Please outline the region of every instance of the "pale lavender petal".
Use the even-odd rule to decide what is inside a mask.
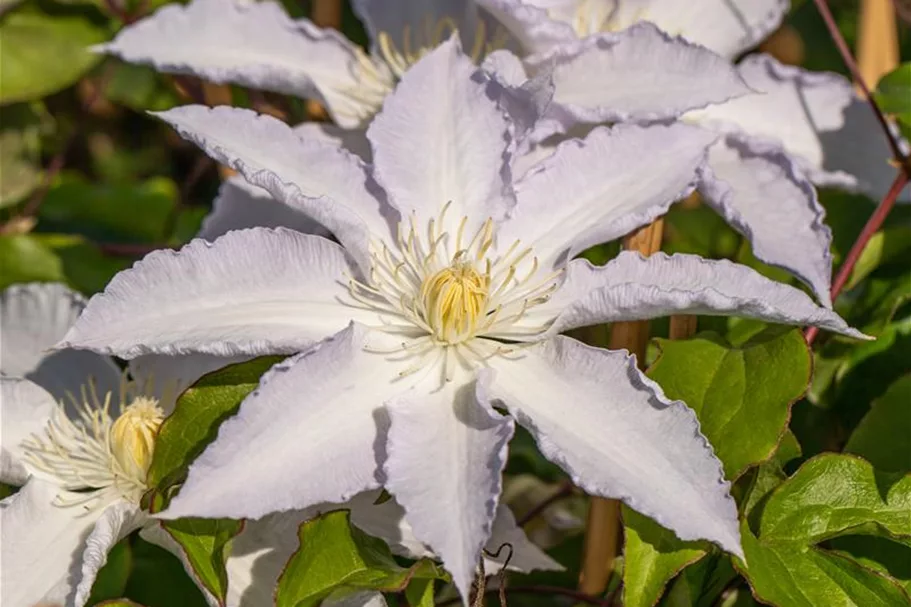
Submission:
[[[477,0],[477,4],[485,10],[498,22],[503,25],[522,46],[527,53],[545,52],[557,45],[569,43],[577,39],[577,34],[569,24],[550,17],[545,9],[523,0]]]
[[[85,547],[81,555],[81,567],[73,602],[75,607],[83,607],[88,601],[93,586],[100,570],[106,564],[108,553],[115,544],[147,522],[149,516],[134,504],[124,501],[118,501],[104,509],[85,541]]]
[[[348,300],[347,275],[354,271],[342,248],[328,239],[283,229],[254,228],[230,232],[212,243],[197,238],[179,251],[164,250],[153,252],[131,268],[116,275],[101,294],[93,296],[81,317],[60,343],[59,347],[79,347],[132,359],[141,354],[179,354],[200,353],[224,356],[294,353],[344,328],[354,317],[376,322],[376,314],[341,302]]]
[[[635,358],[625,353],[593,348],[566,337],[559,336],[523,351],[517,359],[493,358],[490,363],[495,375],[491,381],[491,397],[503,402],[520,423],[532,432],[543,455],[567,471],[575,484],[591,494],[619,499],[674,531],[682,540],[707,539],[742,557],[736,505],[729,493],[730,485],[724,480],[722,467],[700,429],[694,413],[683,402],[666,399],[659,386],[644,376],[636,367]]]
[[[22,441],[34,434],[41,434],[57,406],[53,396],[36,384],[26,379],[0,377],[0,482],[16,485],[23,485],[30,475],[23,461],[24,452],[21,447]]]
[[[829,250],[832,238],[830,229],[824,224],[825,211],[818,201],[815,188],[793,161],[781,148],[742,136],[731,135],[712,146],[709,155],[710,171],[706,171],[700,189],[706,201],[751,242],[754,254],[762,261],[788,270],[812,288],[819,301],[826,307],[832,307],[830,294],[832,262]]]

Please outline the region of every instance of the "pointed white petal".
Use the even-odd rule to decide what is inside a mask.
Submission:
[[[0,377],[0,482],[18,485],[24,484],[29,474],[23,463],[23,452],[21,448],[21,442],[34,433],[42,433],[56,406],[54,398],[40,386],[26,379]]]
[[[748,93],[749,89],[729,62],[702,47],[669,36],[649,23],[640,23],[622,32],[592,36],[581,41],[560,46],[548,53],[527,59],[531,64],[540,68],[552,65],[555,90],[552,112],[567,128],[576,122],[598,123],[675,118],[690,110],[725,101]]]
[[[390,234],[387,219],[393,211],[381,200],[363,162],[343,149],[319,140],[304,140],[289,126],[273,117],[238,108],[223,107],[183,106],[156,115],[172,125],[182,136],[198,145],[214,159],[238,171],[251,184],[266,189],[278,200],[298,209],[330,230],[358,261],[362,268],[367,268],[367,246],[371,233],[380,237]]]
[[[563,570],[563,566],[554,560],[531,541],[522,529],[517,525],[514,515],[508,507],[501,503],[498,507],[491,532],[491,536],[486,546],[485,563],[485,571],[489,574],[495,573],[501,569],[505,558],[509,555],[509,545],[512,552],[508,569],[522,572],[539,571],[556,571]],[[491,557],[499,552],[496,558]]]
[[[889,189],[897,170],[889,164],[891,153],[886,140],[867,103],[857,98],[850,81],[837,74],[811,72],[795,67],[783,65],[768,55],[754,55],[743,60],[738,67],[740,74],[752,88],[760,92],[689,114],[687,118],[726,132],[738,132],[780,143],[799,162],[801,167],[814,182],[860,191],[878,199]],[[902,197],[911,201],[911,188]]]
[[[448,218],[454,225],[464,216],[479,224],[489,217],[502,218],[514,202],[508,194],[509,171],[508,167],[509,125],[502,111],[487,97],[485,84],[472,78],[477,68],[461,53],[457,39],[451,38],[410,68],[368,129],[367,135],[372,145],[376,179],[389,195],[391,203],[407,218],[414,211],[422,222],[438,216],[444,205],[451,202]]]
[[[527,53],[536,53],[545,52],[557,45],[573,42],[578,36],[569,24],[550,17],[545,9],[524,0],[477,0],[477,4],[484,9],[495,19],[506,28],[509,32],[522,46]]]
[[[89,352],[67,351],[49,352],[51,348],[65,335],[85,306],[85,298],[60,283],[30,283],[10,286],[0,294],[0,374],[8,376],[26,377],[50,392],[57,400],[65,398],[67,391],[77,393],[92,377],[100,393],[115,389],[119,384],[121,373],[110,358]]]
[[[194,75],[216,83],[234,83],[249,87],[320,100],[330,111],[339,124],[355,126],[376,109],[372,105],[359,101],[356,92],[362,85],[356,47],[332,29],[322,29],[305,20],[294,21],[287,15],[279,2],[250,2],[242,0],[195,0],[185,6],[175,5],[164,6],[151,16],[124,28],[112,42],[94,47],[97,51],[115,55],[128,62],[151,65],[161,72]]]
[[[141,527],[148,519],[148,515],[139,509],[136,505],[123,501],[118,501],[104,509],[85,541],[85,548],[81,556],[81,564],[79,581],[76,587],[74,602],[75,607],[83,607],[91,594],[91,590],[100,569],[106,564],[108,553],[115,544],[135,530]]]
[[[264,189],[251,185],[244,178],[235,176],[228,179],[221,186],[213,204],[213,209],[204,219],[197,237],[212,241],[232,230],[256,227],[284,227],[304,233],[327,236],[329,231],[299,210],[276,200]]]
[[[508,442],[514,430],[513,423],[477,400],[475,382],[465,373],[440,386],[440,374],[431,368],[425,377],[410,391],[386,403],[390,420],[387,460],[384,467],[387,478],[385,485],[403,507],[416,537],[429,546],[452,575],[455,585],[466,601],[482,549],[489,539],[501,487],[501,474],[506,461]]]
[[[732,58],[755,46],[778,27],[789,8],[789,0],[691,0],[684,2],[677,0],[619,0],[616,11],[611,15],[610,26],[621,29],[639,21],[649,21],[671,34],[679,35],[690,41],[704,46],[721,55]]]
[[[353,272],[340,246],[326,239],[283,229],[255,228],[230,232],[213,243],[196,239],[177,252],[166,250],[153,252],[111,280],[104,292],[93,297],[77,323],[60,343],[60,347],[80,347],[129,358],[148,353],[180,354],[197,352],[222,356],[294,353],[343,328],[354,318],[367,313],[338,301],[347,295],[345,273]]]
[[[496,375],[491,383],[491,397],[501,400],[520,423],[532,432],[542,453],[569,473],[574,483],[590,494],[620,499],[675,532],[682,539],[709,539],[733,554],[742,555],[735,501],[729,496],[729,483],[724,481],[721,464],[702,435],[694,413],[681,402],[668,400],[657,385],[638,372],[633,358],[623,351],[615,352],[594,348],[561,336],[522,351],[523,357],[513,360],[495,358],[490,361]]]
[[[584,260],[575,260],[569,266],[569,273],[564,284],[547,305],[561,312],[547,333],[553,335],[571,328],[606,322],[644,319],[677,314],[729,315],[757,319],[774,323],[815,326],[856,338],[866,338],[863,334],[852,328],[834,311],[818,306],[802,291],[766,278],[749,267],[724,260],[708,260],[695,255],[678,254],[670,256],[660,253],[645,258],[635,252],[621,252],[619,256],[604,266],[596,267]]]
[[[86,538],[103,511],[99,509],[86,513],[78,508],[61,508],[51,504],[59,490],[56,485],[32,477],[16,494],[0,501],[0,560],[4,564],[0,570],[0,586],[3,590],[3,606],[30,606],[44,602],[62,604],[69,598],[80,578],[82,553]]]
[[[820,302],[826,307],[832,307],[830,294],[832,263],[830,252],[831,232],[824,222],[825,211],[818,202],[815,188],[789,156],[778,147],[747,137],[731,135],[711,146],[709,154],[710,171],[706,172],[700,190],[705,198],[727,221],[750,240],[755,255],[764,262],[787,269],[812,288]]]
[[[341,502],[361,491],[379,486],[378,466],[384,459],[386,420],[382,402],[409,387],[395,380],[401,363],[388,362],[382,355],[364,351],[368,338],[365,328],[353,325],[330,339],[277,365],[263,376],[259,387],[242,402],[238,414],[222,424],[216,439],[190,467],[187,481],[164,514],[167,519],[188,516],[256,518],[272,512],[306,507],[323,502]]]
[[[330,123],[320,122],[305,122],[293,127],[294,132],[303,140],[318,140],[344,149],[357,156],[363,161],[368,163],[372,162],[372,154],[369,142],[366,137],[366,130],[359,128],[346,129]]]
[[[704,129],[678,123],[667,126],[618,125],[612,128],[598,127],[583,140],[567,140],[559,146],[554,154],[529,170],[515,186],[518,202],[515,212],[501,227],[498,238],[501,245],[520,239],[523,246],[530,246],[545,267],[550,267],[554,262],[570,258],[588,247],[617,238],[665,213],[671,204],[691,192],[697,180],[697,171],[705,161],[708,147],[718,136]]]

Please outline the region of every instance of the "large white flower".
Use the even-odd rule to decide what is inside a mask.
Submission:
[[[158,71],[193,75],[219,83],[232,83],[322,101],[337,124],[347,130],[365,126],[381,106],[383,100],[409,66],[457,30],[468,53],[476,62],[497,48],[521,49],[509,30],[470,0],[355,0],[352,4],[364,23],[370,39],[370,54],[332,29],[319,28],[306,19],[292,20],[278,2],[239,0],[193,0],[187,5],[170,5],[120,31],[112,42],[95,47],[98,51],[115,55],[129,62],[153,65]],[[618,37],[618,46],[633,45],[636,49],[614,73],[601,73],[615,83],[614,108],[633,118],[666,117],[729,99],[748,91],[727,63],[704,49],[668,41],[655,31],[645,31]],[[359,131],[350,133],[325,125],[308,125],[311,134],[330,137],[360,147]]]
[[[739,76],[756,92],[685,113],[681,119],[725,135],[710,149],[709,168],[699,188],[706,200],[733,226],[751,240],[756,257],[790,271],[808,285],[823,304],[830,307],[831,239],[813,184],[864,192],[879,200],[894,180],[895,170],[889,163],[890,148],[867,102],[857,97],[850,82],[837,74],[812,72],[780,64],[769,55],[750,55],[736,66]],[[784,0],[476,0],[499,18],[530,53],[525,65],[531,75],[543,69],[552,74],[556,93],[549,113],[553,119],[544,134],[578,124],[631,119],[617,111],[616,88],[629,89],[631,95],[639,94],[633,79],[617,81],[618,65],[632,66],[632,58],[648,52],[629,43],[619,47],[616,41],[653,23],[667,33],[707,47],[731,60],[757,44],[779,25],[790,4]],[[537,159],[553,151],[553,140],[532,155]],[[665,88],[671,97],[676,93],[665,81],[657,81],[651,86]],[[911,190],[903,197],[911,201]]]
[[[113,279],[103,294],[95,296],[60,346],[92,349],[129,358],[148,353],[297,354],[272,368],[195,463],[166,516],[258,517],[319,502],[340,502],[363,490],[385,486],[403,506],[417,538],[438,553],[465,597],[481,550],[489,537],[514,419],[534,433],[541,450],[589,493],[619,498],[686,538],[707,538],[740,555],[737,512],[720,467],[690,408],[667,399],[625,353],[592,348],[557,333],[582,325],[678,313],[735,314],[779,322],[812,324],[857,336],[835,313],[815,305],[803,292],[768,280],[745,266],[691,256],[640,256],[626,252],[602,268],[572,257],[593,244],[615,239],[663,212],[672,201],[688,194],[716,135],[689,125],[598,128],[582,141],[570,141],[515,183],[510,171],[514,126],[453,40],[428,54],[407,72],[370,127],[373,165],[327,143],[303,139],[282,122],[243,109],[190,106],[159,114],[187,138],[283,202],[307,213],[331,230],[340,243],[282,228],[235,230],[212,242],[195,240],[178,252],[155,252]]]
[[[127,382],[110,359],[90,352],[65,350],[49,355],[45,352],[64,335],[86,303],[81,296],[58,284],[15,285],[0,294],[0,332],[2,339],[0,482],[24,485],[16,494],[0,502],[0,580],[5,606],[26,607],[43,601],[79,607],[85,604],[97,574],[106,561],[109,548],[137,528],[143,538],[176,553],[195,581],[188,557],[172,536],[138,506],[146,487],[146,473],[154,451],[157,428],[174,403],[173,396],[203,374],[234,361],[210,356],[143,357],[132,362],[130,369],[135,381]],[[228,607],[258,607],[270,602],[279,576],[298,544],[296,526],[321,512],[348,507],[354,524],[389,543],[397,553],[413,558],[435,556],[415,538],[400,506],[391,500],[375,506],[376,494],[364,493],[346,504],[324,504],[248,522],[234,542],[228,561]],[[506,541],[514,548],[510,568],[524,571],[559,567],[525,538],[506,506],[500,506],[488,548],[492,554]],[[363,605],[381,605],[382,597],[365,596]],[[200,588],[212,606],[220,604],[200,583]],[[487,571],[497,571],[497,560],[488,560]],[[232,225],[244,221],[245,215],[229,217]]]

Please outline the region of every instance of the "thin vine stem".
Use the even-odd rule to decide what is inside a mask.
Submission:
[[[829,33],[854,81],[861,90],[864,96],[869,103],[886,136],[895,159],[901,166],[903,171],[907,173],[911,171],[908,165],[908,157],[903,153],[898,139],[890,127],[887,119],[875,100],[868,86],[860,72],[857,62],[838,28],[834,18],[826,0],[814,0],[817,9],[824,21]]]
[[[550,506],[555,503],[572,495],[574,491],[574,485],[566,480],[557,491],[537,504],[532,508],[517,521],[517,525],[521,527],[525,525],[545,511]]]
[[[871,238],[882,226],[886,218],[894,206],[898,197],[902,190],[909,183],[909,174],[905,171],[900,171],[896,177],[891,187],[868,220],[839,269],[832,286],[831,295],[833,300],[838,296],[847,282],[863,251]],[[811,327],[806,330],[805,336],[807,343],[811,346],[819,332],[818,327]]]

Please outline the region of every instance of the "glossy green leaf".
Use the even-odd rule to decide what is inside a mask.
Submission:
[[[39,218],[44,229],[63,230],[80,233],[96,241],[108,243],[136,242],[151,243],[164,243],[168,236],[165,231],[170,214],[175,210],[178,197],[178,188],[172,180],[160,176],[143,182],[123,184],[105,184],[93,183],[75,173],[67,173],[60,178],[48,192],[41,207]]]
[[[638,513],[624,505],[622,509],[625,542],[624,549],[623,592],[623,604],[627,607],[650,607],[655,604],[661,596],[668,582],[685,567],[703,558],[710,551],[710,545],[706,542],[683,542],[671,531],[664,528],[649,518]]]
[[[18,203],[31,193],[40,183],[42,172],[40,161],[40,136],[48,121],[46,114],[39,112],[40,104],[28,104],[22,103],[0,107],[0,208]]]
[[[892,114],[906,129],[911,126],[911,61],[901,65],[881,78],[874,93],[877,102],[885,113]]]
[[[216,436],[219,424],[236,411],[241,402],[258,384],[262,374],[283,358],[271,356],[233,365],[206,375],[180,396],[174,411],[161,426],[148,476],[149,486],[157,488],[162,497],[167,497],[166,489],[183,479],[190,464]]]
[[[801,606],[835,605],[880,606],[906,604],[909,597],[898,581],[855,560],[825,549],[820,543],[844,535],[860,533],[884,536],[911,536],[911,476],[876,472],[868,462],[854,456],[827,454],[809,460],[789,479],[773,490],[765,502],[756,525],[742,524],[743,544],[748,565],[744,569],[757,596],[771,604]]]
[[[688,567],[677,577],[661,602],[662,607],[714,607],[721,604],[731,584],[739,575],[731,563],[731,558],[727,555],[716,552]]]
[[[227,550],[229,542],[243,529],[243,522],[229,519],[215,519],[181,518],[183,519],[162,521],[161,526],[180,546],[198,581],[223,605],[226,599],[228,587],[228,580],[225,564],[228,554]]]
[[[74,83],[91,67],[100,60],[100,56],[90,53],[87,47],[105,40],[107,36],[105,28],[86,16],[82,11],[67,10],[56,14],[47,14],[28,5],[12,11],[0,21],[0,88],[0,104],[37,99],[67,87]]]
[[[736,348],[714,334],[703,334],[688,340],[657,340],[662,354],[647,374],[661,385],[668,397],[681,400],[694,409],[702,430],[723,463],[726,476],[733,481],[749,467],[769,458],[774,452],[786,429],[791,405],[806,391],[811,373],[811,358],[805,342],[799,330],[770,327]]]
[[[880,398],[873,402],[872,407],[854,431],[845,447],[845,452],[857,454],[871,462],[878,470],[896,472],[911,472],[911,375],[906,375],[891,385],[886,393]]]
[[[907,255],[911,248],[911,227],[903,226],[894,226],[875,233],[864,248],[850,276],[846,288],[850,289],[856,286],[872,272],[882,265],[895,261],[900,261],[907,259]]]
[[[276,607],[315,607],[327,597],[338,599],[365,590],[396,592],[403,591],[408,584],[420,579],[432,579],[444,577],[438,567],[429,561],[423,560],[408,568],[398,565],[384,542],[365,534],[350,524],[348,510],[338,510],[303,523],[299,528],[300,548],[291,558],[279,579],[276,595]]]
[[[14,234],[12,235],[0,235],[0,288],[5,288],[11,284],[23,282],[48,282],[64,280],[63,266],[61,261],[54,251],[33,235],[29,234]]]
[[[902,585],[906,592],[911,592],[911,538],[889,538],[866,535],[849,535],[835,538],[826,543],[828,548],[849,557],[864,566],[894,579]]]
[[[405,597],[410,607],[435,607],[434,599],[435,579],[430,579],[422,578],[413,580],[408,586],[405,591]]]

